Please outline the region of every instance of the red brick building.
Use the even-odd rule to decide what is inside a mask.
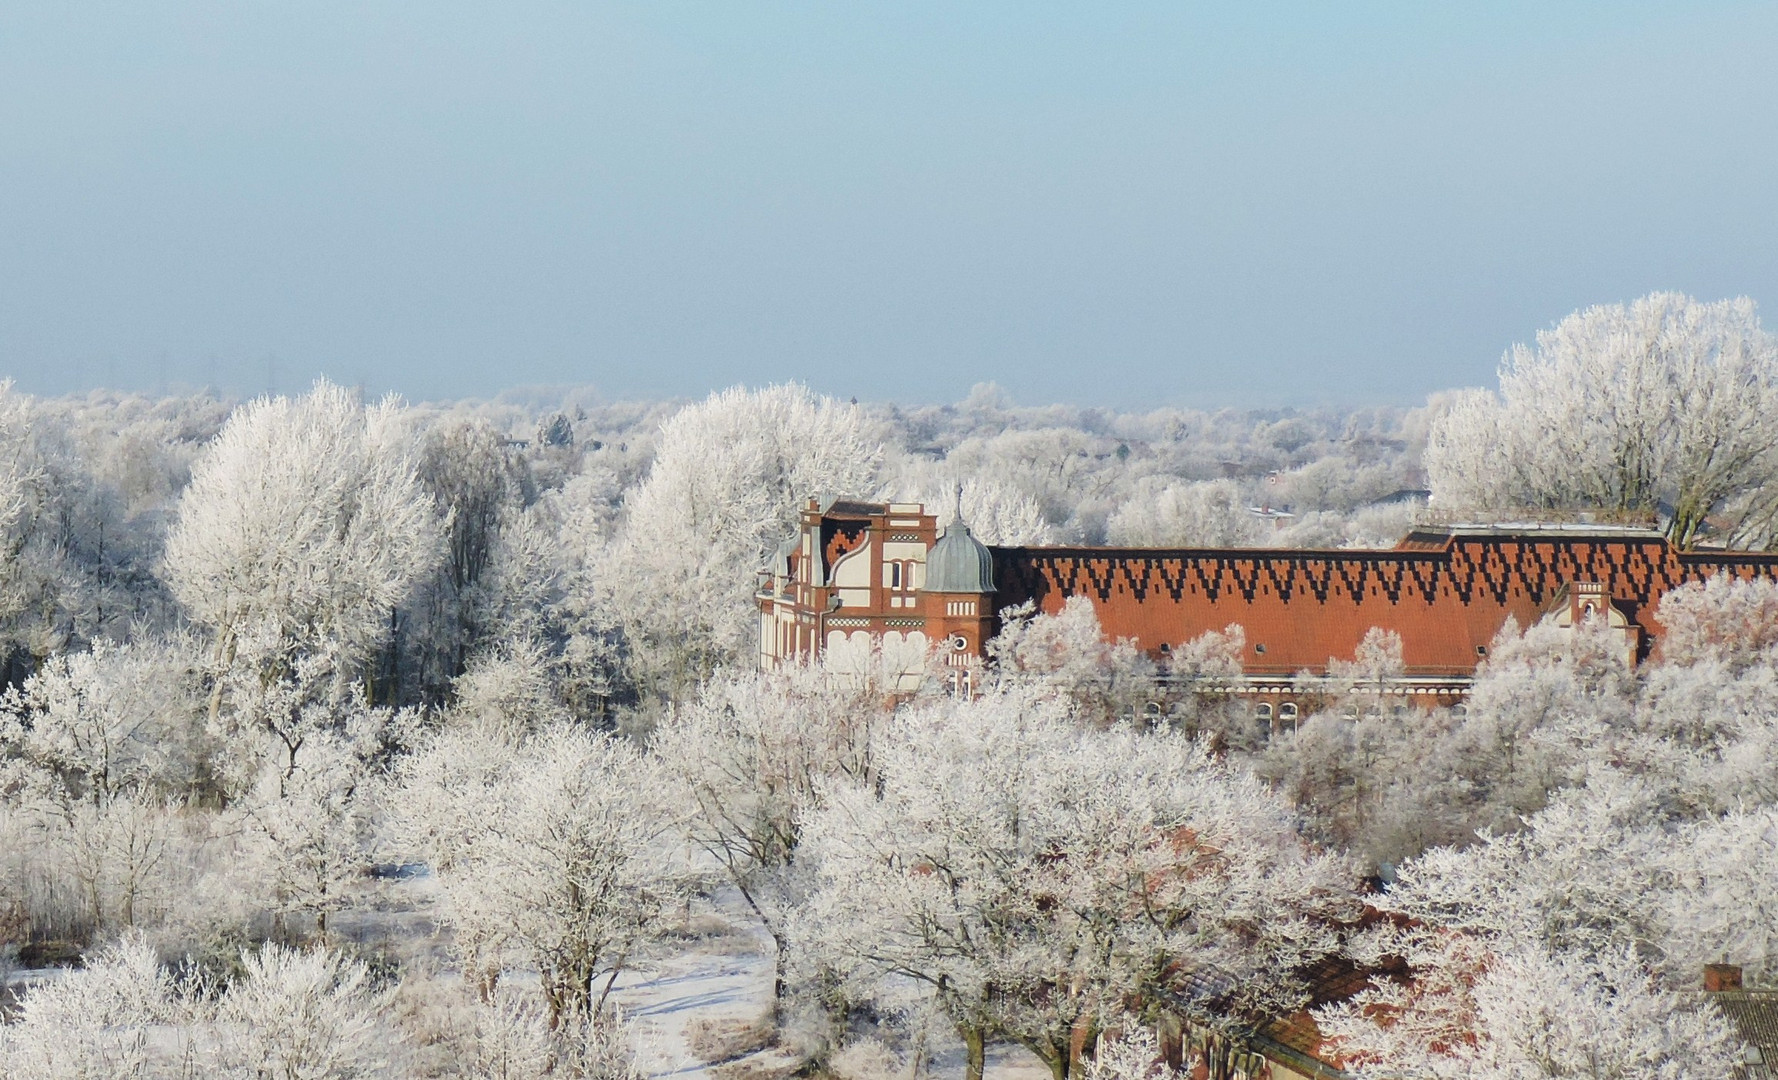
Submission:
[[[1668,589],[1715,575],[1778,578],[1778,554],[1676,550],[1656,532],[1605,526],[1493,525],[1415,530],[1392,550],[1156,549],[1089,547],[985,547],[958,521],[941,531],[921,505],[810,500],[798,536],[781,550],[759,589],[762,664],[815,654],[850,653],[856,663],[880,663],[909,689],[919,679],[928,647],[938,646],[961,678],[972,678],[1000,610],[1029,601],[1050,614],[1076,595],[1090,599],[1108,638],[1127,639],[1159,660],[1183,642],[1236,623],[1245,630],[1244,676],[1227,690],[1272,700],[1292,693],[1300,674],[1327,676],[1330,660],[1349,660],[1373,626],[1400,634],[1404,669],[1389,691],[1426,703],[1453,702],[1464,693],[1490,642],[1510,617],[1525,627],[1547,616],[1566,626],[1595,612],[1620,631],[1632,660],[1646,659],[1661,635],[1654,611]]]

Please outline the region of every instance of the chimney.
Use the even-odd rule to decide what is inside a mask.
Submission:
[[[1705,964],[1704,973],[1704,989],[1708,992],[1738,991],[1742,989],[1742,968],[1738,965],[1723,963]]]

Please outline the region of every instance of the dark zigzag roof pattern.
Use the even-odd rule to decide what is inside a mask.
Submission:
[[[1677,552],[1660,536],[1500,533],[1410,537],[1401,548],[1382,550],[995,548],[998,601],[1004,606],[1032,600],[1051,612],[1073,595],[1093,598],[1108,635],[1133,637],[1147,649],[1234,621],[1245,624],[1250,640],[1276,638],[1270,628],[1286,615],[1293,621],[1294,645],[1267,658],[1279,664],[1321,664],[1330,656],[1350,656],[1351,643],[1372,625],[1414,631],[1431,651],[1418,664],[1448,670],[1474,666],[1478,646],[1510,615],[1526,625],[1566,586],[1578,581],[1602,583],[1620,608],[1650,636],[1659,633],[1653,612],[1667,590],[1720,573],[1778,579],[1778,553]],[[1452,629],[1450,641],[1428,641],[1430,624],[1461,621],[1470,624],[1465,636]]]
[[[1010,595],[1029,600],[1055,592],[1062,596],[1091,595],[1106,603],[1118,592],[1140,600],[1163,592],[1178,601],[1190,592],[1215,600],[1238,596],[1249,602],[1267,593],[1286,600],[1361,604],[1380,598],[1392,604],[1417,599],[1431,605],[1448,598],[1465,604],[1486,596],[1501,604],[1518,595],[1543,603],[1570,581],[1595,581],[1605,584],[1614,599],[1639,607],[1654,604],[1667,590],[1726,571],[1744,578],[1778,578],[1778,556],[1760,553],[1675,553],[1662,541],[1542,541],[1503,539],[1481,542],[1462,540],[1446,551],[1308,551],[1224,549],[994,548],[997,584]]]

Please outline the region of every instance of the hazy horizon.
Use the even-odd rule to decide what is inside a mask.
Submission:
[[[1778,81],[1762,74],[1778,41],[1778,10],[1750,4],[1441,6],[1116,7],[665,3],[252,7],[184,0],[148,11],[70,4],[12,13],[0,50],[0,373],[34,394],[211,386],[233,395],[304,390],[317,375],[418,400],[489,398],[510,387],[591,386],[606,400],[696,398],[723,386],[797,380],[841,398],[938,404],[991,380],[1022,405],[1253,407],[1417,403],[1439,388],[1489,383],[1502,351],[1577,308],[1665,289],[1775,301]]]

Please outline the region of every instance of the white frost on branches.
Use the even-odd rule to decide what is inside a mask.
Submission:
[[[1633,302],[1582,309],[1537,336],[1536,347],[1515,346],[1501,363],[1498,393],[1471,390],[1451,397],[1431,430],[1425,461],[1436,503],[1456,509],[1499,511],[1519,507],[1647,512],[1671,506],[1669,534],[1677,544],[1690,545],[1708,514],[1733,507],[1741,518],[1743,539],[1762,542],[1772,535],[1774,501],[1767,488],[1778,474],[1778,340],[1761,328],[1753,303],[1745,298],[1704,303],[1678,293],[1654,293]]]
[[[979,1077],[983,1039],[1000,1032],[1065,1071],[1075,1025],[1107,1016],[1127,994],[1162,994],[1200,1023],[1218,1025],[1299,1008],[1304,991],[1294,972],[1336,948],[1335,921],[1356,914],[1345,861],[1306,849],[1292,815],[1252,776],[1215,765],[1192,743],[1170,736],[1083,731],[1054,698],[1001,692],[973,701],[943,702],[901,713],[873,745],[874,784],[834,781],[805,826],[805,845],[818,859],[820,882],[803,935],[818,962],[844,974],[859,994],[886,994],[899,980],[920,986],[966,1039],[972,1077]]]
[[[300,653],[325,656],[343,669],[360,660],[387,635],[392,612],[437,566],[443,551],[441,523],[416,475],[408,439],[394,400],[367,409],[347,390],[322,380],[303,398],[261,398],[239,408],[195,466],[166,545],[164,567],[175,594],[194,619],[215,633],[220,662],[229,667],[240,645],[256,641],[267,655],[245,658],[279,670]]]
[[[750,605],[757,575],[770,553],[792,534],[805,499],[820,496],[854,496],[874,490],[883,450],[857,407],[814,395],[800,385],[786,384],[755,391],[733,388],[678,412],[663,425],[655,461],[647,479],[626,498],[624,524],[601,583],[613,592],[639,680],[649,688],[673,692],[688,688],[725,663],[751,654],[758,621]]]
[[[678,814],[666,798],[671,784],[659,763],[621,739],[558,724],[514,743],[474,727],[450,729],[404,764],[390,807],[401,842],[424,856],[445,889],[445,918],[457,930],[456,943],[467,969],[490,993],[507,964],[521,961],[538,972],[552,1022],[595,1015],[609,981],[634,958],[694,878],[674,843]]]

